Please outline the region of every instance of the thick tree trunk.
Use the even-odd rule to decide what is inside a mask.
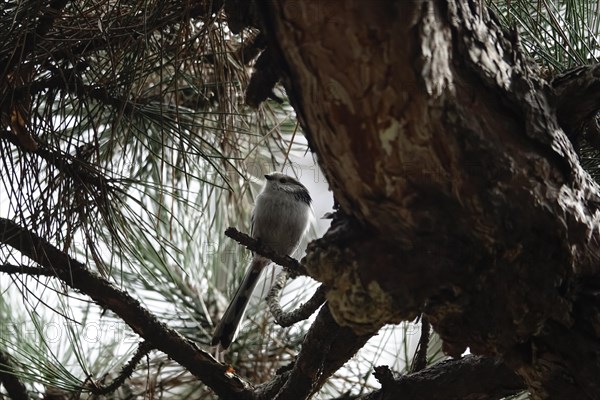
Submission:
[[[474,353],[503,358],[526,382],[536,398],[600,399],[600,319],[597,287],[599,239],[598,187],[580,167],[571,145],[557,121],[552,90],[521,55],[515,35],[505,34],[478,1],[468,1],[326,2],[319,0],[267,2],[258,6],[267,35],[282,70],[285,85],[347,222],[336,223],[325,237],[311,246],[306,260],[309,272],[330,287],[327,297],[334,320],[362,335],[375,333],[382,325],[409,319],[424,310],[451,355],[460,355],[468,346]]]

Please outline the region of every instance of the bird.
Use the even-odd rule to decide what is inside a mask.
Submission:
[[[280,255],[292,255],[296,250],[301,240],[306,233],[308,229],[312,209],[311,205],[312,199],[306,187],[295,178],[278,172],[264,175],[266,182],[261,192],[257,197],[252,215],[251,236]],[[211,344],[226,350],[234,340],[251,295],[259,279],[262,270],[271,263],[269,259],[254,253],[241,284],[235,293],[220,321],[216,326],[213,335]]]

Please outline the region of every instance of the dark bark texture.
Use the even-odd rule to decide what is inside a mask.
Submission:
[[[396,399],[409,400],[487,400],[500,399],[520,391],[524,388],[522,380],[512,371],[503,364],[493,360],[474,356],[468,356],[459,360],[450,360],[438,363],[427,369],[417,373],[396,378],[393,377],[391,371],[385,367],[376,368],[375,374],[384,388],[361,398],[365,400],[392,400]]]
[[[458,356],[468,347],[477,354],[501,358],[523,378],[536,399],[600,399],[600,315],[598,305],[599,204],[598,187],[582,169],[560,122],[569,130],[580,123],[555,112],[559,96],[520,52],[516,35],[504,32],[479,1],[468,1],[326,2],[314,0],[255,3],[286,88],[342,211],[353,222],[334,226],[323,238],[311,245],[304,263],[309,273],[328,287],[327,300],[334,320],[361,335],[372,334],[385,324],[410,319],[423,312],[444,341],[444,350]],[[598,107],[589,103],[581,118],[589,118]]]

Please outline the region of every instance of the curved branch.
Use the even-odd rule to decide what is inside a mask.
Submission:
[[[91,392],[97,395],[105,395],[113,392],[123,385],[126,379],[127,379],[131,376],[140,360],[150,352],[153,347],[147,342],[140,343],[136,352],[128,363],[124,365],[120,373],[109,385],[101,386],[95,383],[88,386]]]
[[[267,296],[266,300],[270,310],[277,324],[283,327],[288,327],[298,322],[309,318],[325,301],[325,297],[326,289],[324,285],[319,286],[311,298],[306,303],[302,304],[296,309],[289,312],[284,312],[279,303],[282,290],[287,280],[287,271],[282,271],[277,277]]]
[[[161,322],[135,299],[89,270],[81,263],[61,251],[42,238],[7,219],[0,218],[0,242],[12,247],[39,264],[43,268],[71,287],[87,295],[99,305],[114,312],[150,345],[166,354],[196,376],[224,399],[251,399],[251,390],[249,384],[230,372],[227,366],[220,363],[208,353],[198,348],[195,344]]]

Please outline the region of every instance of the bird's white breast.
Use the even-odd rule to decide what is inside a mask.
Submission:
[[[270,191],[263,191],[257,198],[253,219],[253,236],[257,238],[277,252],[281,254],[291,255],[295,250],[298,245],[308,226],[310,211],[310,206],[304,202],[297,199],[293,194],[280,190],[274,190]]]

